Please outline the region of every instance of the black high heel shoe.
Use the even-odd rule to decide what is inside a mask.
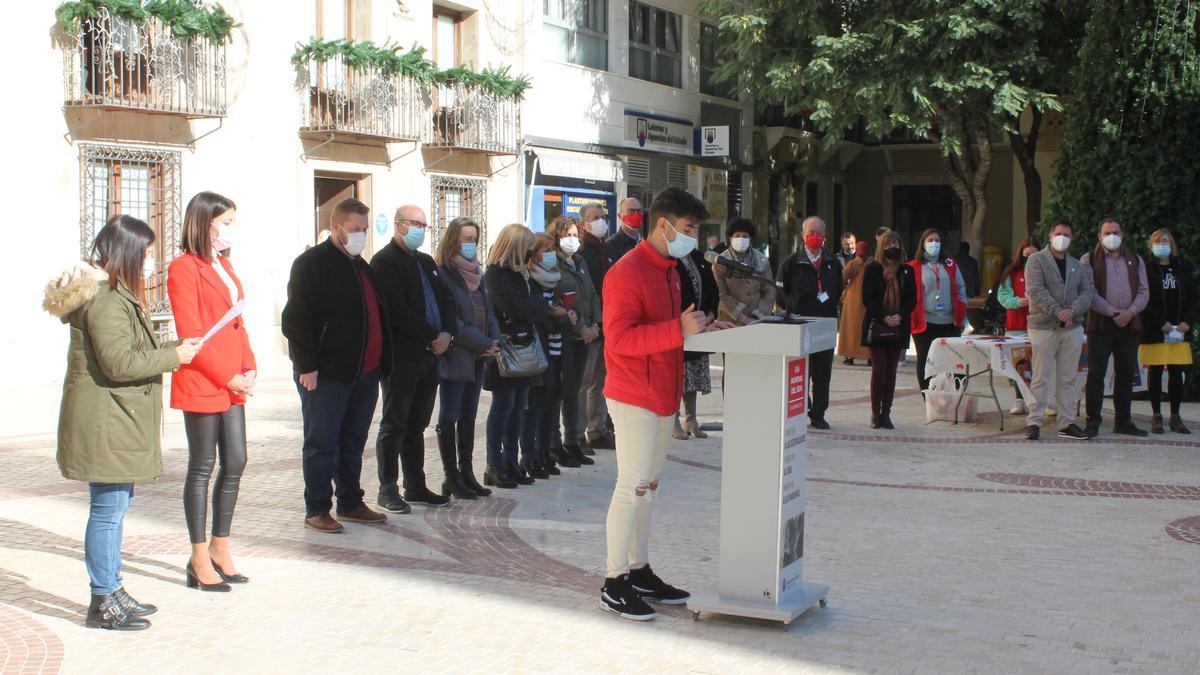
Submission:
[[[231,591],[231,586],[224,581],[213,584],[208,584],[200,582],[190,561],[186,566],[186,584],[188,588],[197,588],[202,591],[209,592],[227,592]]]
[[[229,584],[242,584],[247,583],[251,580],[249,578],[239,573],[232,574],[226,574],[223,570],[215,561],[211,561],[214,569],[221,577],[223,581]]]

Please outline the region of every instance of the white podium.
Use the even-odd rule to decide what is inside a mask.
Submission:
[[[695,619],[706,612],[778,621],[788,624],[816,604],[825,605],[828,585],[803,581],[804,506],[807,444],[807,355],[836,347],[837,321],[829,318],[804,318],[802,323],[764,323],[692,336],[685,341],[685,350],[725,353],[725,396],[721,480],[719,582],[716,591],[695,593],[687,604]]]

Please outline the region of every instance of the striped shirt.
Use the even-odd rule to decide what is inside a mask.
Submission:
[[[563,342],[562,334],[558,332],[549,332],[547,335],[547,343],[546,348],[548,356],[553,357],[561,357]],[[553,290],[542,289],[542,295],[550,306],[554,304],[555,294]]]

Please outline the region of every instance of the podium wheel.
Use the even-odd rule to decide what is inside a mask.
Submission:
[[[827,607],[827,600],[824,598],[820,598],[818,603],[820,608],[824,608]]]

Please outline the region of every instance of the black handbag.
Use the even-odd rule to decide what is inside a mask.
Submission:
[[[548,360],[536,330],[531,328],[510,334],[502,334],[499,341],[499,350],[496,361],[500,376],[506,378],[523,378],[536,376],[544,372],[548,367]]]
[[[871,319],[868,327],[867,336],[867,344],[873,344],[879,341],[899,340],[903,334],[903,322],[894,326],[890,326],[884,321],[876,319]]]
[[[995,283],[988,293],[982,312],[982,333],[989,335],[1005,335],[1007,309],[999,302],[998,293],[1002,280]]]

